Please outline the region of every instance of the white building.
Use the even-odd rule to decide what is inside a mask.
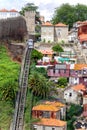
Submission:
[[[3,10],[0,10],[0,19],[4,19],[16,17],[20,16],[19,12],[14,9],[9,10],[5,9],[1,9]]]
[[[65,89],[64,94],[64,98],[67,103],[71,103],[78,104],[82,103],[82,96],[85,90],[85,86],[83,84],[79,84],[74,86],[73,86]]]

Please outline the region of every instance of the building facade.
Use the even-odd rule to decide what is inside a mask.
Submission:
[[[33,126],[32,130],[67,130],[67,123],[65,121],[61,121],[56,119],[48,119],[44,118],[46,119],[41,119],[40,121],[33,123]]]
[[[0,10],[0,19],[4,19],[17,17],[20,16],[19,12],[17,10],[13,9],[9,10],[5,9],[1,9],[3,10]]]
[[[48,67],[47,72],[47,73],[50,78],[54,78],[57,79],[61,77],[65,77],[69,80],[69,84],[73,84],[72,85],[76,84],[80,84],[81,83],[85,85],[86,87],[87,85],[87,64],[70,64],[72,65],[69,64],[59,63],[50,67]]]
[[[77,84],[79,85],[72,86],[65,89],[64,94],[64,98],[67,103],[81,104],[82,106],[83,103],[82,98],[85,93],[86,89],[84,85],[82,84]]]
[[[65,119],[66,113],[66,105],[60,102],[54,101],[43,101],[45,102],[41,102],[43,103],[36,106],[35,105],[32,109],[32,117],[35,118],[39,119],[38,121],[33,123],[32,126],[32,130],[67,130],[67,125],[66,121],[62,121],[61,119]]]
[[[55,25],[51,24],[48,20],[47,22],[42,24],[41,29],[41,40],[47,42],[53,42],[66,41],[68,40],[68,26],[62,23],[59,23]]]

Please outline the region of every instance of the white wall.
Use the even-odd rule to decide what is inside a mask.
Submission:
[[[17,12],[0,12],[0,19],[4,19],[8,18],[17,17],[21,15]]]
[[[87,97],[83,97],[83,104],[87,104]]]
[[[66,102],[71,103],[76,103],[77,105],[77,100],[78,100],[77,96],[78,96],[76,92],[72,89],[71,88],[64,91],[64,100],[65,98]],[[71,93],[71,97],[70,95]]]
[[[68,129],[64,126],[65,127],[56,127],[46,126],[42,126],[36,125],[34,126],[38,129],[36,130],[43,130],[43,127],[45,127],[44,130],[52,130],[52,128],[55,128],[55,130],[67,130]],[[64,128],[65,128],[66,129],[64,129]]]
[[[76,85],[74,84],[79,84],[79,78],[71,77],[69,77],[69,84]]]

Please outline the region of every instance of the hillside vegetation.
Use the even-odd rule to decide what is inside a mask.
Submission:
[[[13,62],[8,55],[7,50],[4,46],[0,46],[0,126],[1,130],[9,130],[9,128],[11,121],[13,113],[14,103],[14,97],[18,87],[18,83],[19,67],[20,67],[18,63]]]

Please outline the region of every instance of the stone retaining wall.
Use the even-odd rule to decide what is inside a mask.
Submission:
[[[21,43],[7,43],[7,47],[13,60],[18,60],[16,61],[21,62],[23,54],[25,48],[25,44]]]

